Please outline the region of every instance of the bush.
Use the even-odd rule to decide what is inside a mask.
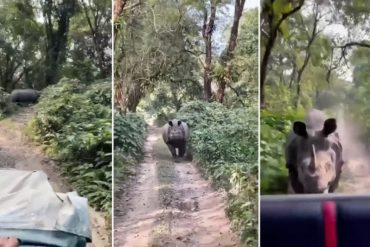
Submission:
[[[216,102],[210,103],[206,103],[203,101],[193,101],[186,104],[179,110],[177,114],[177,118],[186,121],[190,129],[202,129],[207,128],[211,125],[214,126],[220,124],[224,122],[225,118],[223,113],[228,109],[222,105]]]
[[[133,113],[129,113],[125,115],[115,114],[114,135],[115,157],[115,181],[125,181],[128,176],[134,175],[135,171],[135,166],[138,162],[142,155],[143,148],[144,144],[147,125],[143,117]]]
[[[10,98],[10,94],[5,91],[4,90],[4,89],[0,87],[0,119],[2,119],[7,115],[15,111],[17,108],[16,104],[11,103]]]
[[[279,113],[273,113],[266,111],[261,111],[261,127],[260,156],[261,163],[260,168],[261,173],[260,180],[261,194],[279,194],[287,192],[288,184],[288,177],[287,179],[288,172],[286,168],[284,153],[284,148],[287,136],[291,130],[292,122],[296,120],[303,119],[304,117],[303,113],[287,113],[283,114]]]
[[[106,106],[110,106],[112,102],[111,101],[112,88],[111,83],[104,83],[104,81],[98,81],[98,82],[91,85],[90,88],[85,94],[88,98],[92,100],[92,103],[96,104],[100,104]]]
[[[171,119],[175,118],[175,113],[169,112],[171,113],[168,113],[164,110],[163,109],[155,115],[155,119],[154,124],[157,126],[162,126],[167,123],[169,119]]]
[[[229,205],[227,211],[236,229],[241,232],[243,242],[249,246],[256,245],[257,241],[257,235],[258,181],[258,113],[257,109],[229,109],[217,102],[207,103],[203,101],[194,101],[183,106],[178,113],[177,117],[187,122],[190,129],[190,142],[194,157],[205,175],[211,178],[216,186],[223,188],[228,192]]]
[[[28,135],[35,141],[43,145],[48,154],[59,161],[62,168],[63,174],[79,193],[89,199],[90,204],[100,210],[109,214],[111,213],[112,165],[111,160],[112,156],[111,143],[111,110],[110,99],[107,99],[107,91],[111,86],[110,81],[93,83],[88,87],[74,80],[63,79],[57,84],[49,87],[43,91],[37,109],[37,115],[28,122]],[[98,91],[106,92],[101,96]]]

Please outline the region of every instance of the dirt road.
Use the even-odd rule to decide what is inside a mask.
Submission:
[[[341,118],[338,125],[339,127],[339,133],[342,141],[343,151],[343,157],[346,163],[343,168],[343,175],[340,182],[339,188],[337,192],[356,194],[370,194],[370,151],[366,147],[360,140],[359,127],[351,121],[345,121]]]
[[[34,113],[33,107],[28,107],[26,108],[21,108],[17,113],[10,117],[1,121],[0,122],[0,166],[11,167],[22,170],[42,170],[48,175],[50,183],[56,192],[66,192],[71,190],[66,181],[64,181],[54,161],[47,158],[39,147],[29,143],[24,133],[25,126],[28,120]],[[90,208],[90,213],[93,231],[93,244],[87,245],[90,247],[104,247],[111,246],[109,242],[107,231],[105,229],[105,220],[99,213]]]
[[[137,179],[130,187],[129,191],[115,200],[115,229],[114,238],[116,247],[218,247],[224,247],[239,246],[238,237],[230,231],[230,223],[224,212],[224,198],[222,194],[214,191],[209,183],[203,179],[193,164],[189,162],[174,163],[167,147],[162,141],[159,128],[151,128],[145,144],[145,157],[139,168]]]

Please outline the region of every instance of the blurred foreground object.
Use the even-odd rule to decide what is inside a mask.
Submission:
[[[20,240],[22,246],[32,245],[43,246],[70,247],[85,247],[87,242],[91,242],[91,227],[89,218],[88,203],[86,198],[78,196],[76,192],[62,193],[55,193],[52,188],[45,173],[41,171],[24,171],[9,169],[0,169],[0,237],[4,237],[13,236]]]
[[[260,239],[261,247],[365,247],[370,247],[370,196],[361,195],[357,196],[332,194],[307,195],[261,196],[260,216]]]

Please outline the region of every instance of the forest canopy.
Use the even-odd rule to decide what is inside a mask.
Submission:
[[[9,92],[15,88],[29,88],[42,89],[50,85],[56,84],[62,77],[74,78],[87,82],[111,76],[111,1],[105,0],[67,0],[57,1],[47,0],[43,1],[33,0],[0,0],[0,7],[0,62],[0,87]]]
[[[128,111],[135,112],[144,98],[151,106],[166,103],[176,112],[183,103],[191,100],[202,99],[209,101],[216,101],[230,105],[248,105],[257,102],[257,51],[256,42],[258,42],[258,9],[248,10],[243,7],[245,1],[179,1],[175,4],[171,1],[150,1],[150,4],[139,1],[138,4],[126,5],[115,19],[115,62],[116,66],[114,70],[116,94],[115,98],[116,108],[122,111]]]

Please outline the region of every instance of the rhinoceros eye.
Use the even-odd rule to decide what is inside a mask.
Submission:
[[[331,169],[331,163],[327,162],[325,165],[325,170],[328,171]]]

